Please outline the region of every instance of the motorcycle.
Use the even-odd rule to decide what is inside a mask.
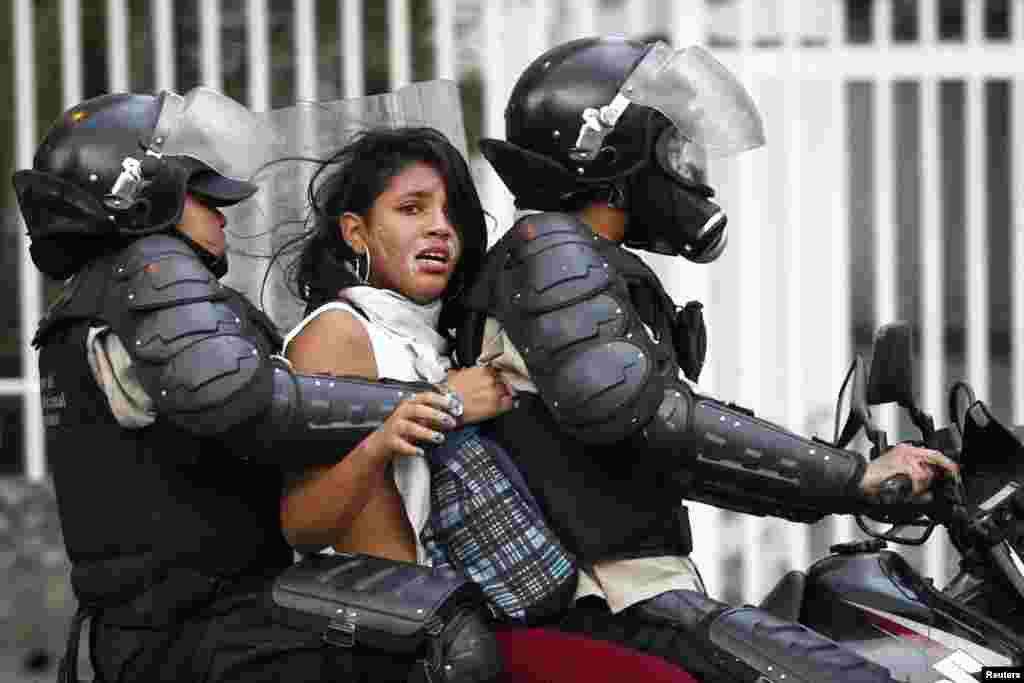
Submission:
[[[911,328],[904,322],[881,327],[875,337],[869,377],[862,356],[855,357],[838,396],[834,445],[843,448],[862,430],[871,444],[872,459],[886,450],[888,435],[873,419],[870,407],[894,402],[906,411],[921,436],[920,445],[942,451],[960,464],[960,476],[936,482],[931,503],[910,503],[910,479],[901,474],[884,482],[880,505],[857,516],[857,522],[869,539],[833,545],[830,555],[813,564],[806,572],[794,571],[784,576],[759,606],[776,616],[803,624],[887,668],[895,680],[908,683],[971,683],[992,678],[982,673],[983,667],[1007,667],[1019,674],[1024,663],[1024,467],[1024,443],[994,416],[966,382],[954,382],[949,391],[951,425],[937,430],[932,417],[918,407],[914,396]],[[958,574],[941,590],[915,570],[900,554],[888,549],[889,544],[922,545],[938,525],[944,528],[960,557]]]

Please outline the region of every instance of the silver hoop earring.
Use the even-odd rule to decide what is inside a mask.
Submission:
[[[357,254],[355,266],[357,280],[363,284],[368,284],[371,264],[371,258],[368,250],[362,254]],[[362,264],[362,260],[359,256],[365,256],[365,263],[366,261],[365,272],[360,264]]]

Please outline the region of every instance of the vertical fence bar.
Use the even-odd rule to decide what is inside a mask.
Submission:
[[[785,370],[785,412],[786,426],[802,434],[807,420],[808,405],[805,383],[807,365],[817,366],[809,357],[819,353],[814,344],[804,345],[804,274],[808,261],[805,256],[805,243],[801,233],[806,230],[802,198],[806,189],[804,173],[805,149],[803,142],[803,132],[806,124],[802,62],[801,33],[801,3],[790,0],[781,4],[786,70],[783,74],[783,90],[785,129],[785,147],[787,151],[786,186],[786,216],[785,227],[788,257],[792,260],[786,265],[785,290]],[[788,545],[786,557],[787,569],[805,570],[810,562],[810,540],[807,525],[778,520],[772,523],[782,527]],[[766,595],[777,576],[769,574],[763,577],[755,599]],[[822,310],[815,305],[810,310]]]
[[[921,307],[920,313],[922,388],[921,408],[938,420],[944,411],[943,391],[945,362],[943,343],[945,327],[943,293],[943,255],[940,199],[941,195],[940,169],[941,159],[939,148],[940,120],[938,78],[935,74],[924,73],[919,77],[921,103],[919,124],[921,157],[920,162],[921,183],[920,202],[921,229],[920,234],[920,277]],[[934,535],[925,548],[925,574],[934,578],[937,586],[942,586],[949,577],[946,568],[946,541],[944,536]],[[937,48],[937,0],[926,0],[921,4],[920,19],[920,46],[924,51]]]
[[[342,93],[345,98],[361,97],[365,91],[362,20],[363,6],[362,0],[340,0],[339,5],[342,26],[340,51],[343,61],[343,76]]]
[[[314,102],[317,97],[317,57],[315,19],[315,0],[295,0],[293,20],[294,48],[294,64],[296,81],[295,94],[295,102]]]
[[[920,79],[920,113],[921,149],[920,170],[922,179],[920,212],[921,216],[921,275],[920,285],[922,309],[921,314],[922,409],[937,417],[943,410],[944,363],[943,344],[944,326],[942,255],[940,163],[939,143],[940,125],[938,78],[935,74],[921,74]],[[920,44],[923,51],[937,48],[937,0],[926,0],[922,3],[920,37]]]
[[[828,150],[834,158],[832,184],[834,190],[831,219],[832,228],[830,257],[833,273],[831,316],[831,366],[837,370],[847,367],[852,358],[850,289],[851,291],[849,224],[850,153],[848,148],[849,120],[847,105],[847,80],[842,74],[834,74],[831,85],[832,125],[829,134],[830,144]],[[829,43],[833,54],[842,51],[846,45],[846,31],[845,0],[833,0]],[[856,527],[850,515],[836,515],[832,522],[833,543],[848,541],[854,537]]]
[[[649,3],[645,0],[627,0],[626,9],[626,35],[633,38],[639,37],[648,31],[650,27],[650,20]],[[674,16],[675,23],[679,23],[679,17]],[[692,41],[695,44],[699,41]],[[677,45],[677,47],[682,47],[682,45]]]
[[[874,103],[874,155],[875,261],[875,325],[894,321],[896,314],[895,251],[895,237],[893,151],[893,85],[890,77],[880,75],[875,77]],[[891,48],[891,0],[880,0],[873,4],[873,36],[877,51],[883,52]]]
[[[737,331],[741,339],[739,346],[739,400],[746,405],[760,406],[763,391],[760,335],[764,332],[763,303],[761,293],[762,269],[761,238],[760,231],[750,230],[745,233],[738,245],[741,282],[739,325]],[[760,209],[757,197],[754,162],[748,153],[737,158],[741,216],[746,224],[759,225]],[[751,88],[754,101],[758,99],[757,84],[745,67],[754,55],[754,24],[755,4],[750,0],[743,0],[739,6],[740,17],[739,44],[741,69],[744,73],[744,82]],[[755,552],[746,552],[741,555],[743,578],[742,600],[755,601],[764,596],[757,595],[761,582],[762,558]],[[764,520],[751,516],[741,517],[744,545],[748,549],[760,549],[765,529]]]
[[[221,31],[221,15],[220,0],[204,0],[200,4],[200,45],[201,83],[218,91],[223,89]]]
[[[504,138],[504,120],[503,116],[505,103],[504,73],[505,67],[502,50],[498,49],[491,51],[481,68],[484,82],[483,125],[483,137]],[[482,23],[483,35],[482,45],[503,45],[504,29],[503,4],[501,0],[484,0]]]
[[[270,109],[270,69],[267,0],[246,0],[247,47],[247,86],[249,107],[255,111],[266,111]]]
[[[42,480],[46,475],[41,403],[39,396],[39,377],[35,351],[31,345],[31,339],[41,317],[42,299],[40,280],[29,253],[25,226],[19,211],[18,241],[21,254],[19,272],[20,344],[23,373],[23,430],[25,445],[25,476],[32,481]],[[36,78],[34,62],[34,17],[32,0],[13,0],[13,27],[23,34],[14,42],[15,76],[15,92],[16,168],[31,168],[36,140]]]
[[[695,299],[705,303],[704,314],[710,329],[715,329],[713,307],[709,305],[712,297],[711,281],[713,265],[691,263],[680,257],[672,257],[668,259],[646,259],[654,267],[668,292],[680,303]],[[707,22],[707,12],[704,0],[673,0],[671,7],[670,38],[675,49],[704,44]],[[715,353],[712,347],[708,352],[709,360],[701,374],[700,385],[705,392],[713,392],[715,383],[713,358]]]
[[[433,0],[433,33],[435,57],[435,78],[457,80],[455,48],[455,0]]]
[[[126,0],[107,0],[107,51],[108,73],[108,87],[111,92],[125,92],[130,90],[128,47],[128,15]]]
[[[173,0],[153,0],[150,9],[152,13],[153,31],[154,38],[151,42],[154,51],[155,71],[155,87],[156,91],[165,90],[174,90],[176,82],[175,63],[175,41]]]
[[[62,0],[60,16],[61,24],[60,29],[61,43],[62,95],[63,109],[66,110],[80,103],[83,99],[81,20],[81,8],[78,0]],[[46,474],[46,461],[33,464],[33,469],[37,471],[29,478],[40,478]],[[25,328],[21,332],[30,336],[34,330]],[[36,365],[33,359],[32,366]]]
[[[390,86],[392,90],[399,88],[411,82],[411,35],[408,0],[388,0],[388,31],[390,60],[389,61],[389,72]]]
[[[568,5],[570,16],[569,24],[573,33],[568,37],[571,39],[596,35],[597,27],[597,6],[595,0],[577,0]]]
[[[247,0],[245,8],[246,29],[247,81],[247,104],[252,111],[267,112],[271,107],[269,20],[266,0]],[[265,312],[272,320],[278,320],[274,296],[261,297],[266,261],[243,257],[250,265],[246,270],[246,282],[243,290],[252,293],[252,299],[262,304]],[[273,236],[268,233],[244,242],[246,252],[269,254],[273,247]],[[253,199],[264,213],[271,211],[270,201],[263,192],[257,192]],[[267,291],[273,292],[272,283],[268,277]]]
[[[1024,424],[1024,151],[1021,144],[1024,140],[1024,127],[1021,123],[1021,117],[1024,112],[1024,76],[1017,76],[1012,79],[1011,130],[1011,169],[1012,221],[1010,233],[1012,255],[1010,271],[1011,287],[1011,309],[1012,415],[1013,425]],[[1024,42],[1024,7],[1017,3],[1012,10],[1013,27],[1011,38],[1018,47]]]
[[[79,0],[61,0],[61,39],[63,104],[65,109],[79,103],[83,100],[82,87],[83,82],[82,73],[81,11]]]
[[[987,290],[988,256],[988,230],[985,194],[988,184],[988,175],[985,163],[985,104],[984,77],[979,73],[970,73],[966,80],[966,131],[967,177],[966,189],[967,222],[965,241],[967,275],[966,279],[967,321],[967,379],[973,386],[979,399],[990,400],[988,295]],[[982,42],[981,3],[966,3],[966,44],[969,49],[981,47]]]
[[[509,91],[506,81],[506,55],[503,49],[495,49],[490,51],[482,66],[481,73],[483,80],[483,137],[505,139],[504,110]],[[481,197],[484,205],[495,219],[499,236],[512,225],[514,214],[510,195],[501,180],[490,165],[478,157],[477,162],[478,177],[483,180]],[[482,32],[483,36],[482,44],[486,46],[500,46],[505,44],[505,28],[504,3],[500,0],[483,0]]]
[[[531,62],[549,49],[551,38],[549,31],[549,24],[551,16],[551,6],[547,0],[532,0],[532,13],[531,29],[526,37],[528,53],[526,57],[526,63]]]
[[[719,530],[723,523],[723,514],[719,509],[700,503],[687,502],[687,506],[695,536],[692,557],[700,569],[711,595],[720,595],[724,585],[723,570],[723,554],[719,545],[707,533],[708,529]],[[680,257],[667,260],[672,270],[655,266],[667,262],[647,260],[655,268],[667,291],[678,301],[698,300],[705,303],[704,314],[710,329],[716,329],[714,308],[711,304],[711,265],[690,264]],[[670,6],[670,36],[673,47],[679,49],[685,46],[704,43],[707,20],[707,13],[704,0],[673,0]],[[708,362],[702,372],[700,382],[703,391],[712,395],[715,390],[715,370],[713,343],[708,355]],[[647,26],[640,26],[647,14],[635,7],[646,4],[640,0],[633,0],[630,5],[632,33],[645,30]]]
[[[895,167],[893,130],[895,125],[894,112],[895,87],[891,76],[878,74],[874,78],[873,117],[874,241],[875,327],[894,321],[897,315],[896,250],[897,236],[895,210]],[[892,0],[879,0],[873,4],[873,38],[878,52],[890,51],[892,44]],[[898,417],[895,405],[886,405],[873,408],[880,427],[888,433],[891,439],[895,439],[898,427]]]

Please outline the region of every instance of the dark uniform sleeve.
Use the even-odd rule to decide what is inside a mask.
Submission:
[[[620,443],[639,466],[654,468],[669,475],[687,497],[748,513],[814,521],[829,513],[861,509],[858,488],[865,466],[862,456],[793,434],[748,412],[695,393],[679,377],[679,367],[648,334],[632,302],[626,280],[593,244],[596,238],[588,226],[574,216],[562,213],[540,213],[521,218],[489,255],[484,296],[477,287],[469,298],[484,301],[489,313],[497,317],[523,357],[545,405],[565,432],[584,443],[599,445]]]
[[[153,399],[157,414],[195,435],[229,438],[237,451],[249,457],[300,466],[336,461],[387,418],[399,402],[419,391],[433,390],[430,384],[364,380],[357,378],[297,375],[280,356],[260,322],[229,288],[224,287],[185,243],[168,235],[153,235],[132,243],[114,264],[106,297],[106,308],[112,327],[133,359],[139,382]]]

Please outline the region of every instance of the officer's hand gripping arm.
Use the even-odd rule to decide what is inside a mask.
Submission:
[[[189,432],[204,436],[222,436],[238,445],[239,452],[255,459],[274,460],[296,466],[334,462],[381,424],[402,400],[416,392],[434,389],[429,384],[365,380],[356,378],[300,375],[258,340],[265,335],[256,327],[264,324],[232,300],[232,296],[181,240],[158,234],[133,243],[115,265],[108,294],[113,300],[108,307],[115,311],[113,327],[132,357],[139,381],[153,399],[158,414]]]

